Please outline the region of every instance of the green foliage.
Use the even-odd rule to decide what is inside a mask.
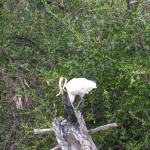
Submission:
[[[15,0],[11,2],[11,9],[2,8],[1,13],[1,47],[0,58],[1,70],[0,91],[1,95],[0,108],[0,113],[2,116],[0,119],[0,136],[1,146],[4,150],[12,148],[21,150],[34,149],[50,149],[56,145],[55,137],[51,135],[41,136],[37,136],[33,134],[33,128],[49,128],[53,119],[57,116],[63,115],[63,107],[59,98],[55,96],[58,91],[58,81],[60,76],[64,76],[69,79],[75,77],[85,77],[93,80],[97,82],[98,88],[86,97],[85,103],[84,114],[89,128],[93,128],[107,123],[116,122],[119,128],[92,135],[94,141],[99,149],[129,149],[133,150],[146,149],[149,141],[149,131],[150,125],[149,121],[150,112],[149,110],[150,102],[150,19],[149,2],[143,1],[133,5],[128,10],[124,1],[97,0],[71,1],[68,0],[64,1],[65,8],[61,9],[56,1],[50,4],[46,1],[34,0],[23,6]],[[22,94],[23,108],[16,111],[14,99],[12,100],[16,94]]]

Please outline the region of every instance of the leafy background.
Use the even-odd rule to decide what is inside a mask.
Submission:
[[[109,150],[111,149],[116,150],[124,149],[131,150],[142,150],[149,149],[150,145],[150,121],[150,56],[150,2],[141,0],[127,6],[126,1],[121,0],[117,1],[107,0],[87,0],[81,1],[65,0],[63,4],[58,0],[57,1],[35,0],[30,1],[24,0],[4,0],[0,2],[1,16],[1,32],[0,37],[1,41],[0,52],[0,93],[1,97],[0,104],[0,149],[23,150],[41,149],[47,150],[53,147],[57,144],[54,135],[33,135],[33,128],[49,128],[54,118],[63,115],[63,106],[59,97],[54,96],[58,93],[58,81],[60,76],[64,76],[70,79],[74,77],[84,77],[96,81],[98,88],[85,97],[84,116],[86,120],[88,128],[92,128],[109,123],[117,122],[118,128],[95,134],[92,137],[98,149]],[[21,110],[16,108],[16,104],[17,100],[16,95],[21,95],[22,106]]]

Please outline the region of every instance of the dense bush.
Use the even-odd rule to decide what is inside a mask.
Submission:
[[[97,82],[98,88],[85,97],[85,103],[84,114],[88,127],[91,128],[113,122],[117,122],[118,128],[101,133],[93,134],[93,139],[99,149],[114,149],[141,150],[148,149],[149,141],[149,133],[150,123],[148,122],[150,114],[149,108],[150,104],[150,8],[150,2],[144,1],[130,5],[130,9],[126,7],[126,3],[122,0],[118,1],[104,0],[103,1],[95,0],[73,1],[65,0],[62,8],[58,0],[51,3],[46,1],[34,0],[30,2],[23,3],[15,1],[1,1],[1,16],[1,45],[0,58],[1,68],[0,91],[1,95],[0,108],[0,139],[1,143],[0,147],[3,149],[41,149],[48,150],[56,145],[55,137],[51,135],[41,136],[37,136],[33,134],[33,128],[49,128],[53,119],[57,116],[63,115],[63,107],[61,101],[56,95],[58,91],[58,81],[60,76],[64,76],[70,79],[74,77],[85,77],[93,80]],[[23,108],[17,110],[15,103],[16,94],[22,95]]]

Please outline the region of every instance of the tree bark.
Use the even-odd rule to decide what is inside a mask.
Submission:
[[[85,125],[84,119],[82,117],[81,113],[79,112],[76,114],[78,115],[77,118],[79,118],[79,127],[77,127],[73,124],[62,118],[57,119],[56,118],[52,124],[52,128],[55,134],[57,141],[60,146],[62,150],[96,150],[96,147],[92,139],[88,133],[88,131]]]

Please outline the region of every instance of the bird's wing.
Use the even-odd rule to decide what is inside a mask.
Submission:
[[[84,78],[74,78],[68,82],[65,86],[68,92],[74,95],[79,95],[83,94],[83,95],[88,93],[94,88],[96,88],[96,83],[90,80],[88,80]]]

